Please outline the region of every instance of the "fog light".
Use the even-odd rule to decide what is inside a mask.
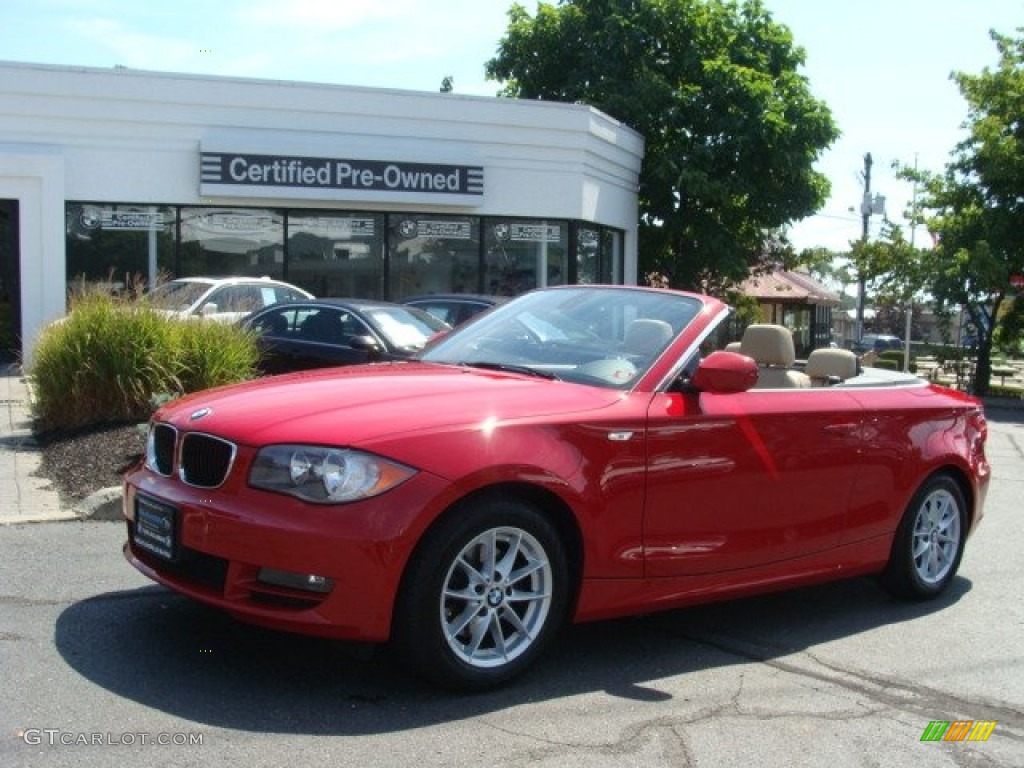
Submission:
[[[331,578],[314,574],[305,574],[264,567],[258,571],[258,580],[263,583],[293,589],[323,594],[332,591],[334,582]]]

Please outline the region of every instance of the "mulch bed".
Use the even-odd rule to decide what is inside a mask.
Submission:
[[[108,425],[84,430],[45,433],[35,435],[41,451],[40,474],[51,480],[64,501],[72,504],[103,488],[120,485],[122,474],[142,458],[145,448],[145,433],[134,424],[112,426]]]

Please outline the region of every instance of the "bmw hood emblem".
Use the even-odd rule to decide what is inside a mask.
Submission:
[[[192,413],[189,417],[190,421],[197,421],[206,417],[213,413],[213,409],[209,407],[204,407]]]

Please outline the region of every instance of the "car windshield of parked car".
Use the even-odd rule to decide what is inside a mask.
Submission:
[[[188,310],[192,306],[211,288],[210,284],[201,282],[173,280],[158,286],[144,296],[144,300],[151,306],[157,309],[180,312]]]
[[[605,387],[625,389],[633,385],[702,308],[698,298],[654,290],[586,287],[540,290],[525,294],[435,342],[420,358],[424,361],[510,370]]]
[[[451,327],[427,312],[411,307],[377,307],[366,310],[365,314],[392,346],[399,349],[414,350],[422,349],[431,338]]]

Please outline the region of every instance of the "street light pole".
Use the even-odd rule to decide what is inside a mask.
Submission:
[[[911,344],[913,306],[913,296],[909,296],[906,310],[904,344],[904,357],[903,368],[904,372],[909,372]],[[917,184],[918,156],[915,152],[914,169],[915,174],[913,180],[912,192],[910,246],[912,250],[915,246],[915,240],[917,221]]]
[[[871,170],[873,162],[870,152],[864,155],[864,178],[865,182],[864,193],[861,206],[862,220],[862,244],[866,246],[868,239],[870,218],[872,211],[872,203],[870,195]],[[856,312],[856,342],[858,346],[862,340],[864,327],[865,283],[865,278],[862,271],[858,269],[858,288]]]

